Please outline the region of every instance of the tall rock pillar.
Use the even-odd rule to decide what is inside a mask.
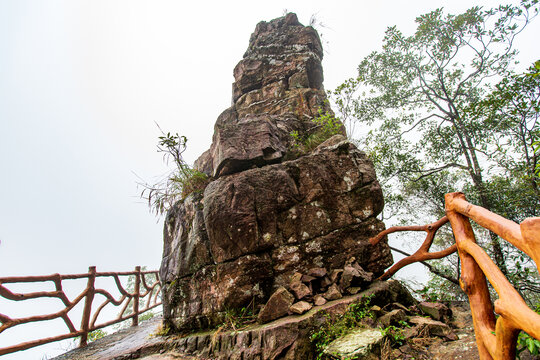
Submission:
[[[161,269],[165,321],[178,330],[210,327],[220,322],[226,310],[265,303],[273,290],[280,286],[287,286],[293,273],[320,266],[330,270],[340,268],[352,257],[366,270],[377,274],[393,263],[387,242],[372,247],[367,240],[385,227],[376,217],[383,209],[383,196],[371,162],[366,155],[343,137],[337,136],[322,144],[310,153],[297,157],[291,152],[292,130],[302,135],[316,131],[316,124],[312,121],[320,112],[331,113],[323,87],[322,48],[318,35],[313,28],[300,25],[294,13],[271,21],[259,23],[251,36],[248,49],[234,71],[233,104],[217,118],[211,147],[196,161],[195,166],[213,179],[202,193],[194,193],[176,204],[167,214],[164,232],[164,251]]]

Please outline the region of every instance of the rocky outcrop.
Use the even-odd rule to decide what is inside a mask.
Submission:
[[[212,145],[196,162],[196,167],[211,176],[211,181],[203,193],[194,193],[175,205],[167,214],[164,232],[164,250],[161,272],[165,321],[176,330],[207,328],[220,323],[226,311],[251,305],[258,309],[280,285],[292,292],[290,278],[297,272],[310,276],[309,269],[320,268],[329,273],[337,269],[345,271],[347,260],[354,257],[362,270],[378,275],[393,262],[389,248],[385,241],[372,247],[367,240],[385,228],[384,224],[375,218],[383,209],[383,196],[371,162],[365,154],[340,135],[336,135],[309,153],[296,158],[291,150],[292,130],[303,136],[316,130],[317,126],[312,120],[320,111],[330,112],[322,85],[322,49],[316,30],[301,25],[293,13],[284,17],[257,25],[244,58],[234,70],[233,105],[222,113],[216,122]],[[348,269],[345,278],[353,276],[354,269]]]
[[[301,26],[294,13],[286,16],[269,22],[259,22],[250,39],[249,46],[243,58],[234,69],[233,105],[222,113],[217,119],[211,148],[198,159],[195,164],[198,169],[215,177],[233,173],[248,169],[254,166],[261,166],[278,162],[286,156],[291,141],[290,132],[297,131],[301,134],[309,131],[315,126],[309,120],[318,115],[319,109],[330,111],[322,83],[323,77],[321,62],[323,54],[322,47],[318,34],[313,28]]]

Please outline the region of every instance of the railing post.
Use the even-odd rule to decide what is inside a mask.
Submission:
[[[88,272],[88,281],[86,291],[85,303],[83,313],[81,324],[81,329],[82,333],[80,339],[80,347],[86,346],[88,337],[89,329],[89,324],[92,306],[93,299],[95,294],[95,287],[96,267],[91,265]]]
[[[140,285],[141,268],[140,266],[136,266],[135,271],[136,272],[135,277],[133,304],[133,311],[132,326],[138,326],[139,301]]]
[[[496,337],[490,333],[495,330],[496,322],[487,284],[486,277],[473,257],[469,254],[463,251],[462,244],[468,242],[476,243],[474,232],[468,218],[456,211],[453,205],[453,199],[466,199],[463,193],[450,193],[445,195],[445,203],[446,213],[451,225],[455,238],[458,250],[458,254],[461,260],[461,274],[460,283],[461,287],[468,297],[471,310],[479,355],[480,359],[485,360],[489,360],[493,359],[491,352],[495,351],[496,343]]]

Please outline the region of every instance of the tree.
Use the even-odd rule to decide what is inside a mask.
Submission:
[[[526,73],[508,76],[496,85],[493,91],[482,100],[471,105],[466,113],[474,120],[491,131],[486,133],[490,146],[484,146],[481,150],[487,153],[492,161],[490,165],[496,170],[496,175],[492,175],[486,183],[486,188],[493,211],[518,223],[529,217],[540,216],[540,178],[537,170],[540,160],[540,152],[537,145],[540,133],[540,77],[529,76],[535,69],[534,64]],[[508,268],[507,275],[524,297],[538,298],[540,293],[540,282],[534,262],[520,251],[510,246],[506,246],[505,257],[511,259],[513,266]],[[475,192],[472,187],[468,192],[475,196]]]
[[[480,123],[484,127],[491,130],[485,135],[490,137],[489,144],[494,149],[490,150],[485,141],[481,150],[485,152],[490,151],[487,155],[501,168],[510,173],[515,177],[527,182],[536,199],[540,201],[540,179],[535,170],[540,161],[540,153],[534,144],[540,139],[540,77],[528,76],[535,70],[534,65],[524,74],[508,76],[496,85],[494,90],[480,102],[474,103],[467,109],[467,113],[473,121]]]
[[[416,18],[417,30],[412,36],[405,36],[395,27],[388,28],[384,37],[382,50],[374,52],[362,60],[358,68],[358,77],[347,81],[332,93],[341,114],[369,130],[361,140],[374,162],[385,191],[391,214],[411,215],[409,204],[427,203],[443,209],[441,191],[457,191],[467,189],[474,192],[478,205],[493,211],[492,177],[497,174],[509,174],[493,157],[493,153],[507,160],[522,151],[515,137],[502,136],[503,128],[490,128],[488,120],[482,121],[474,114],[474,104],[483,100],[497,81],[508,77],[517,51],[513,48],[514,39],[538,13],[538,0],[523,0],[519,6],[506,6],[485,10],[479,7],[474,7],[459,15],[445,14],[441,8]],[[502,272],[508,273],[503,247],[496,234],[490,233],[487,237],[489,251]],[[512,141],[512,151],[497,144],[496,138]],[[412,214],[419,216],[426,215],[416,207]],[[509,121],[508,126],[517,125]]]

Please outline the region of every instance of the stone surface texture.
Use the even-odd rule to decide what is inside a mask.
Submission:
[[[372,303],[382,305],[398,301],[410,306],[416,303],[408,292],[398,281],[392,281],[376,282],[370,285],[367,289],[356,295],[348,296],[327,303],[322,306],[316,306],[302,315],[293,315],[277,319],[269,323],[261,325],[252,325],[242,330],[221,332],[204,332],[183,337],[174,342],[174,348],[181,353],[192,355],[199,359],[214,359],[218,360],[233,359],[251,360],[262,359],[270,360],[279,359],[302,360],[315,359],[314,352],[310,339],[313,329],[319,328],[326,322],[348,311],[350,305],[358,302],[368,296],[372,296]]]
[[[415,335],[419,333],[430,334],[428,335],[436,336],[445,337],[451,340],[457,340],[457,336],[450,327],[446,324],[439,321],[434,320],[427,318],[419,316],[414,316],[408,319],[410,323],[416,325],[411,332]]]
[[[116,360],[138,358],[148,355],[159,353],[163,347],[163,339],[158,336],[152,336],[161,329],[162,317],[155,317],[147,321],[142,322],[136,327],[129,327],[113,334],[109,335],[90,343],[86,346],[81,348],[77,348],[55,358],[52,360]]]
[[[449,308],[443,304],[439,303],[426,302],[422,302],[418,304],[418,308],[424,313],[431,317],[435,320],[440,321],[448,321],[451,317],[452,314]]]
[[[385,228],[376,217],[383,209],[383,196],[372,164],[366,155],[341,135],[335,135],[311,152],[298,157],[291,148],[293,130],[302,135],[312,133],[316,124],[311,121],[321,110],[331,112],[324,93],[321,61],[323,54],[319,38],[314,28],[302,26],[293,13],[271,21],[259,23],[251,37],[244,57],[234,69],[233,104],[217,118],[211,147],[196,161],[195,166],[210,176],[211,180],[203,193],[194,193],[175,205],[167,214],[164,227],[164,246],[161,270],[165,322],[175,330],[205,329],[220,324],[227,310],[266,303],[273,292],[282,285],[290,290],[291,279],[296,272],[315,277],[327,277],[320,283],[329,285],[333,269],[343,269],[348,259],[355,258],[360,267],[376,276],[393,263],[386,240],[372,247],[367,240]],[[355,278],[369,280],[355,269],[348,269],[346,282]],[[304,287],[300,287],[305,296],[309,296]]]
[[[358,295],[348,296],[328,303],[324,306],[316,306],[303,315],[288,316],[263,325],[254,324],[237,330],[215,330],[181,335],[160,336],[152,335],[161,330],[160,317],[142,323],[137,327],[131,327],[93,342],[83,348],[78,348],[56,358],[54,360],[119,360],[134,359],[157,360],[223,360],[228,359],[256,360],[269,359],[308,360],[317,358],[313,345],[309,343],[309,338],[313,330],[322,327],[326,321],[332,321],[328,316],[339,316],[348,310],[350,304],[360,301],[363,297],[373,295],[371,308],[379,319],[371,328],[378,330],[380,319],[385,313],[381,306],[391,312],[398,309],[414,315],[407,317],[408,326],[420,326],[414,324],[417,311],[417,305],[405,288],[395,281],[373,283]],[[416,329],[417,335],[398,348],[388,348],[375,346],[364,359],[416,359],[420,360],[479,359],[472,324],[472,319],[468,303],[455,302],[448,304],[452,311],[452,318],[449,324],[457,336],[452,339],[448,338],[446,331],[432,337],[425,329]],[[522,359],[535,359],[526,351],[520,354]],[[412,327],[404,327],[406,331]]]
[[[380,346],[380,344],[384,337],[380,329],[360,328],[330,343],[324,352],[328,355],[335,359],[349,359],[364,358],[374,351],[374,347]]]
[[[291,313],[296,314],[302,314],[310,310],[313,306],[313,305],[308,302],[304,301],[300,301],[292,305],[289,310],[290,310]]]

